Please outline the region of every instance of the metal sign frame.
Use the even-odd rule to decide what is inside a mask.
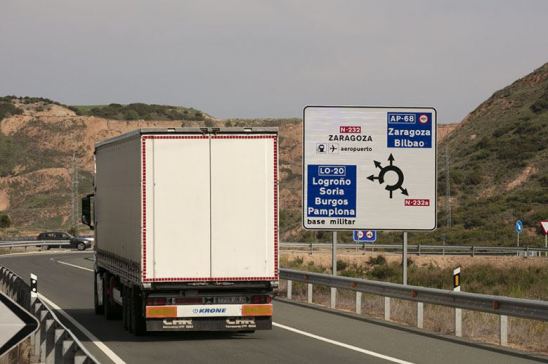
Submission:
[[[438,163],[437,142],[438,138],[437,134],[437,110],[433,107],[428,106],[422,107],[382,106],[328,105],[309,105],[303,108],[303,127],[302,146],[303,150],[302,157],[302,174],[303,178],[302,189],[302,225],[305,230],[340,231],[365,230],[404,231],[434,231],[437,227],[437,193]],[[309,108],[342,109],[378,109],[396,112],[405,112],[407,109],[409,113],[416,112],[427,109],[432,110],[433,114],[431,122],[432,124],[433,135],[431,141],[431,145],[434,155],[434,186],[433,197],[431,203],[433,207],[433,227],[429,228],[412,228],[408,227],[394,228],[389,228],[381,226],[354,226],[346,227],[337,225],[332,227],[328,224],[316,227],[310,227],[306,225],[305,220],[307,217],[305,209],[307,205],[305,200],[306,196],[307,182],[305,179],[307,166],[305,145],[306,139],[306,110]],[[381,162],[392,166],[391,155],[387,161]],[[376,180],[381,177],[380,172],[378,177],[373,176]],[[406,186],[398,186],[404,190]],[[399,174],[397,170],[392,172]]]

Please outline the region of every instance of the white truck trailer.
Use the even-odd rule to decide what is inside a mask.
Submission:
[[[94,301],[96,314],[105,314],[106,319],[122,318],[124,328],[138,335],[151,331],[186,331],[191,330],[252,332],[261,329],[272,329],[272,295],[278,284],[278,136],[276,128],[172,128],[166,129],[141,129],[98,143],[95,149],[96,174],[93,193],[82,200],[82,221],[95,230],[95,258]]]

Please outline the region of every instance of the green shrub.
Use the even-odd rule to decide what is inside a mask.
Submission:
[[[204,114],[200,111],[190,108],[177,107],[164,105],[137,103],[133,103],[126,105],[116,103],[112,103],[108,105],[88,106],[72,106],[71,109],[80,115],[87,115],[100,117],[109,119],[122,120],[196,120],[205,120]]]
[[[8,116],[21,114],[24,112],[23,111],[15,106],[11,101],[0,101],[0,120]]]
[[[11,220],[7,214],[0,213],[0,228],[9,228],[11,225]]]
[[[385,265],[386,263],[386,258],[382,255],[378,255],[374,257],[372,256],[370,257],[368,263],[370,265]]]

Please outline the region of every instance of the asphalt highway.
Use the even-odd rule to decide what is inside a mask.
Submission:
[[[122,362],[133,363],[215,363],[387,363],[532,363],[537,361],[506,353],[475,347],[465,343],[444,340],[399,329],[279,301],[274,302],[274,317],[275,327],[270,331],[258,331],[253,334],[203,333],[157,333],[143,337],[135,337],[123,330],[121,321],[107,321],[93,312],[93,268],[92,253],[59,253],[41,252],[36,254],[10,255],[0,256],[0,264],[7,267],[23,277],[28,277],[31,272],[38,276],[38,289],[40,293],[69,315],[92,334],[92,338],[88,337],[74,325],[63,319],[92,354],[102,363]],[[62,313],[58,312],[57,316],[62,317]]]

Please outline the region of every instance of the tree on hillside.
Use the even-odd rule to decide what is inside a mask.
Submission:
[[[6,214],[0,214],[0,228],[7,228],[11,226],[11,221],[8,215]]]

